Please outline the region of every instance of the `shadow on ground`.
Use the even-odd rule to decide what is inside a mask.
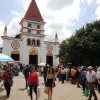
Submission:
[[[41,83],[41,85],[45,85],[45,83]]]
[[[17,90],[23,91],[27,90],[25,88],[21,88]]]
[[[0,96],[0,100],[6,100],[6,97],[4,96]]]
[[[1,93],[4,89],[5,88],[1,88],[0,86],[0,91]],[[1,99],[0,98],[0,100],[1,100]]]

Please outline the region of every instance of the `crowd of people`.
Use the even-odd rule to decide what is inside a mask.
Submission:
[[[83,92],[85,96],[88,96],[88,100],[91,100],[92,96],[94,96],[94,100],[98,100],[97,96],[95,92],[95,89],[98,90],[99,94],[100,92],[100,68],[99,66],[96,70],[96,68],[91,66],[87,67],[78,67],[80,66],[76,67],[68,68],[68,67],[66,68],[62,66],[58,67],[59,66],[55,67],[54,68],[54,73],[55,79],[52,79],[55,81],[57,77],[58,79],[58,81],[62,83],[63,85],[65,81],[68,81],[72,84],[76,84],[77,88],[83,87],[82,88]],[[41,69],[41,76],[43,73],[44,81],[45,85],[46,83],[46,82],[48,79],[48,67],[46,66],[47,67],[43,67],[39,68]],[[85,95],[85,91],[87,90],[89,92],[88,95]],[[51,100],[49,95],[49,92],[48,93],[48,100]],[[53,90],[53,87],[52,86],[48,86],[51,87]],[[54,81],[53,83],[55,83]],[[49,89],[47,90],[49,91]],[[52,92],[51,93],[52,95]]]
[[[58,76],[59,82],[60,80],[63,84],[64,82],[64,80],[69,81],[70,81],[71,84],[76,84],[77,86],[77,88],[83,87],[82,88],[84,94],[85,90],[89,91],[89,96],[88,100],[91,100],[92,96],[94,96],[94,100],[98,100],[97,96],[95,92],[95,89],[98,90],[99,94],[100,92],[100,67],[98,67],[98,69],[91,67],[93,66],[85,67],[82,66],[82,67],[65,68],[62,67],[58,68]],[[87,94],[86,96],[88,96]]]
[[[36,66],[28,65],[24,66],[21,70],[24,76],[25,80],[25,87],[27,90],[29,86],[30,93],[29,91],[31,100],[33,100],[33,98],[32,94],[33,90],[36,95],[36,100],[38,99],[37,94],[37,88],[39,85],[39,81],[38,77],[37,70],[40,71],[41,74],[39,75],[43,76],[44,82],[45,88],[46,86],[48,96],[48,100],[52,100],[53,89],[56,85],[55,82],[57,79],[58,77],[58,81],[62,83],[63,84],[66,82],[64,81],[68,81],[72,84],[76,84],[77,88],[78,88],[82,87],[83,93],[84,93],[87,88],[87,92],[88,90],[89,92],[88,100],[91,100],[92,96],[94,96],[94,100],[98,100],[97,96],[95,92],[95,89],[97,89],[100,94],[100,67],[98,67],[98,69],[91,67],[93,66],[86,67],[82,67],[84,66],[80,67],[64,68],[63,66],[61,67],[57,67],[59,66],[55,67],[47,66],[47,64],[43,67],[39,67],[37,68]],[[6,92],[6,98],[9,98],[10,94],[11,88],[13,85],[13,72],[11,66],[6,65],[4,69],[0,66],[0,71],[2,71],[4,70],[4,72],[2,76],[2,79],[0,76],[0,81],[2,80],[4,81],[4,85]]]

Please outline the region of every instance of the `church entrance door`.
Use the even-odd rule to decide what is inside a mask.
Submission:
[[[47,56],[47,64],[51,65],[52,67],[53,65],[53,56]]]
[[[29,55],[29,60],[30,58],[29,63],[30,64],[32,64],[37,65],[38,63],[37,64],[38,55]]]
[[[30,50],[29,60],[29,64],[37,65],[38,63],[38,54],[36,49],[31,49],[33,50]]]
[[[11,58],[15,61],[20,61],[20,52],[17,50],[13,50],[11,53]]]
[[[46,63],[52,66],[53,66],[53,56],[52,52],[48,52],[46,58]]]

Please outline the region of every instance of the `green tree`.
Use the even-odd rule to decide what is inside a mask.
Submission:
[[[64,62],[63,62],[64,64],[68,63],[72,63],[74,65],[90,65],[94,66],[96,65],[100,65],[100,19],[99,21],[95,21],[92,23],[88,23],[80,29],[78,31],[77,29],[74,35],[68,39],[67,39],[61,43],[60,47],[59,56],[64,58]]]

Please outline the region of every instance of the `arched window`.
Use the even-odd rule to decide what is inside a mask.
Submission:
[[[32,27],[32,24],[30,23],[28,23],[28,27]]]
[[[32,40],[32,45],[35,45],[35,39]]]
[[[37,40],[37,46],[40,46],[40,40]]]
[[[27,45],[31,45],[31,39],[29,37],[27,40]]]

